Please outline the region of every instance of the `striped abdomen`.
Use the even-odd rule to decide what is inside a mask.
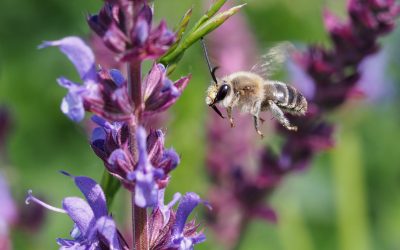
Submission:
[[[307,101],[303,95],[293,87],[282,82],[272,81],[270,83],[273,90],[273,101],[286,112],[290,113],[294,115],[304,115],[307,110]]]

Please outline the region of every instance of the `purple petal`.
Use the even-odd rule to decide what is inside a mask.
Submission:
[[[63,247],[66,247],[68,249],[75,249],[75,246],[76,247],[79,246],[79,243],[78,243],[74,240],[59,238],[56,239],[57,244]],[[74,247],[74,248],[71,248],[73,247]]]
[[[98,140],[100,140],[104,141],[106,138],[106,133],[103,128],[99,127],[96,127],[92,132],[90,141],[92,142],[90,143],[93,143]]]
[[[164,151],[163,157],[159,167],[161,167],[165,172],[169,172],[177,167],[177,166],[180,162],[180,158],[176,151],[173,149],[168,149]]]
[[[389,62],[389,58],[388,52],[383,49],[378,53],[370,56],[364,59],[359,66],[359,69],[361,73],[361,77],[357,85],[367,96],[371,101],[383,100],[384,98],[388,98],[393,97],[394,89],[393,82],[388,76],[386,71]]]
[[[62,101],[61,108],[62,112],[69,117],[72,121],[77,122],[83,120],[85,113],[83,102],[81,95],[77,94],[73,92],[69,92],[63,99]]]
[[[101,237],[101,239],[106,241],[105,243],[109,249],[121,249],[121,247],[119,241],[118,234],[115,223],[112,218],[111,218],[107,216],[104,216],[97,220],[95,228],[95,234],[97,230]]]
[[[193,247],[194,245],[205,241],[206,240],[206,236],[202,233],[199,234],[193,237],[183,237],[173,240],[173,242],[175,245],[175,246],[179,247],[179,250],[191,250],[195,249]]]
[[[174,84],[180,91],[181,92],[185,89],[191,78],[191,75],[187,76],[181,78],[174,83]]]
[[[151,28],[149,23],[147,23],[147,21],[139,17],[139,18],[137,21],[132,34],[132,39],[134,43],[134,45],[139,46],[143,46],[145,43],[149,35],[150,29]]]
[[[313,80],[297,63],[293,61],[289,61],[288,63],[288,67],[289,75],[291,81],[302,94],[309,99],[313,98],[315,94],[315,83]]]
[[[109,72],[110,75],[112,79],[116,84],[118,87],[122,86],[125,81],[125,79],[121,72],[119,70],[115,69],[111,69]]]
[[[154,177],[153,173],[148,173],[146,174],[141,171],[136,171],[134,176],[136,181],[135,188],[135,204],[140,207],[150,207],[154,206],[157,202],[158,194],[158,186],[154,179]]]
[[[147,138],[147,146],[148,158],[151,159],[151,163],[156,164],[161,158],[163,154],[165,137],[162,131],[158,129],[150,132]]]
[[[253,216],[266,220],[273,223],[277,223],[278,219],[278,217],[276,213],[272,208],[263,205],[253,209],[251,212]]]
[[[97,182],[92,179],[88,177],[82,176],[72,176],[66,172],[62,172],[72,178],[77,186],[81,191],[84,195],[94,214],[95,218],[99,218],[108,214],[107,208],[106,205],[106,199],[103,191],[101,187]]]
[[[11,196],[11,194],[6,180],[3,176],[1,171],[0,173],[0,199],[1,203],[0,216],[0,223],[10,224],[16,221],[17,217],[17,208]],[[1,233],[1,229],[3,228],[0,228],[0,235]],[[3,226],[7,227],[7,224]]]
[[[96,77],[95,60],[94,55],[91,49],[85,44],[83,40],[78,37],[67,37],[60,40],[54,41],[46,41],[39,46],[39,48],[44,48],[50,46],[58,46],[62,53],[64,53],[75,66],[81,78],[84,82],[91,81],[96,81]]]
[[[59,77],[57,80],[58,84],[63,87],[66,88],[71,91],[71,90],[75,90],[75,91],[83,87],[81,85],[70,80],[64,77]]]
[[[70,217],[75,223],[81,233],[82,236],[85,237],[89,231],[94,225],[94,215],[92,210],[88,203],[82,199],[77,197],[68,197],[63,200],[63,207],[67,212]]]
[[[138,150],[139,157],[138,162],[138,169],[145,169],[149,170],[151,168],[150,164],[148,160],[148,157],[146,145],[146,132],[144,128],[143,127],[139,127],[136,132],[136,135]]]
[[[163,74],[165,69],[163,65],[161,64],[154,64],[152,68],[147,76],[144,81],[144,100],[146,101],[151,95],[156,86],[160,83],[160,80]]]
[[[184,195],[179,204],[176,214],[176,219],[175,224],[173,228],[173,233],[172,233],[175,238],[179,238],[182,235],[184,228],[186,222],[188,217],[195,207],[202,201],[196,193],[190,192]]]
[[[158,202],[156,208],[158,208],[162,214],[163,216],[164,226],[169,221],[171,210],[174,205],[181,199],[182,195],[179,193],[175,193],[172,200],[166,205],[164,203],[164,199],[165,189],[163,189],[158,191]]]
[[[92,121],[98,125],[103,128],[111,129],[114,127],[111,124],[101,117],[96,115],[93,115],[91,118]]]
[[[108,163],[116,169],[118,167],[116,166],[120,166],[123,169],[129,169],[130,167],[129,157],[126,152],[122,149],[117,149],[113,151],[108,159]]]

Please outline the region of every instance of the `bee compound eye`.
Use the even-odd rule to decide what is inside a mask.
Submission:
[[[217,95],[215,99],[215,103],[216,102],[223,100],[229,92],[230,90],[230,86],[227,84],[223,84],[219,89]]]

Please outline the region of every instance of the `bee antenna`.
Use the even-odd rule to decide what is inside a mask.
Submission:
[[[217,84],[217,80],[215,74],[216,70],[220,67],[215,67],[213,68],[210,63],[209,58],[206,47],[204,40],[203,36],[202,38],[201,36],[201,41],[204,53],[209,70],[209,71],[211,75],[213,80],[214,80],[215,84]]]
[[[215,72],[220,68],[218,66],[214,67],[211,71],[211,75],[215,83],[216,84],[217,84],[217,80],[215,74]]]

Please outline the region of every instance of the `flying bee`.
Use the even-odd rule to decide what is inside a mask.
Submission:
[[[223,119],[224,117],[216,105],[226,108],[227,113],[231,126],[234,127],[234,123],[232,113],[232,108],[239,108],[242,112],[249,113],[253,116],[254,122],[254,126],[258,134],[263,138],[263,134],[260,130],[260,121],[264,121],[260,117],[260,112],[265,111],[271,111],[274,118],[288,130],[297,131],[297,126],[293,126],[285,116],[285,113],[300,116],[304,115],[307,111],[307,100],[297,89],[285,83],[268,79],[273,72],[277,69],[277,64],[283,63],[285,59],[285,55],[291,46],[289,43],[282,43],[270,49],[267,54],[263,56],[263,62],[257,64],[249,71],[241,71],[230,74],[221,78],[216,78],[215,73],[218,67],[211,69],[207,53],[203,42],[207,62],[209,65],[211,75],[214,81],[207,89],[206,104],[213,108]]]

